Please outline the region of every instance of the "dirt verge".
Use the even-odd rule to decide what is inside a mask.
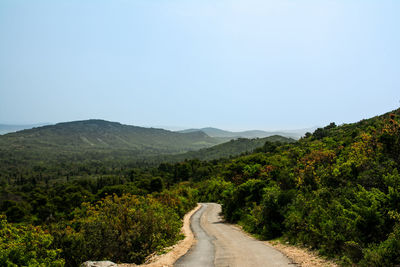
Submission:
[[[305,248],[288,244],[285,244],[278,241],[262,241],[267,245],[274,248],[282,253],[292,261],[296,266],[303,267],[340,267],[332,261],[324,259],[315,252]],[[254,236],[247,232],[243,230],[241,226],[236,224],[232,226],[236,227],[240,231],[249,236],[255,238]]]
[[[299,266],[304,267],[338,267],[340,266],[331,261],[326,260],[317,255],[317,253],[304,248],[299,247],[287,244],[283,244],[277,241],[265,241],[266,244],[273,247],[284,254]]]

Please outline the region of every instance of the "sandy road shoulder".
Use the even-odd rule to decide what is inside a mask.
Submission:
[[[324,259],[315,252],[310,250],[306,248],[301,247],[282,243],[277,241],[262,241],[264,244],[277,250],[284,254],[287,257],[296,265],[300,267],[338,267],[339,265],[332,261]],[[246,235],[251,238],[256,239],[254,236],[243,230],[241,226],[236,224],[231,224],[231,226]]]
[[[321,258],[316,252],[308,250],[308,249],[300,247],[287,244],[283,244],[279,242],[275,241],[263,241],[267,244],[282,252],[284,254],[299,266],[304,267],[336,267],[340,266],[331,261]]]

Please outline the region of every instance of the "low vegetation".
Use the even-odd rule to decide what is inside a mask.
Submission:
[[[378,266],[393,266],[400,263],[400,238],[399,234],[400,220],[400,137],[399,110],[390,114],[339,127],[332,123],[326,127],[318,129],[312,134],[308,134],[298,143],[276,147],[268,143],[257,153],[235,159],[225,164],[219,177],[202,185],[202,190],[210,200],[220,201],[223,205],[223,212],[227,220],[242,225],[244,229],[264,239],[272,239],[282,236],[292,243],[302,244],[318,250],[323,254],[336,259],[343,265]]]
[[[228,221],[241,224],[245,230],[263,239],[282,238],[294,244],[302,244],[317,250],[322,254],[335,259],[344,266],[394,266],[400,262],[400,109],[390,113],[356,123],[337,126],[333,123],[312,133],[307,133],[301,140],[291,143],[263,141],[256,150],[232,158],[214,159],[209,161],[190,159],[177,162],[164,162],[157,167],[130,165],[127,158],[123,165],[118,159],[85,162],[67,161],[32,163],[23,168],[16,168],[12,159],[1,156],[4,171],[1,175],[0,200],[1,223],[0,234],[0,265],[11,266],[59,265],[74,266],[86,260],[107,260],[141,263],[150,254],[181,239],[179,232],[183,215],[193,207],[197,201],[213,201],[222,203],[224,216]]]

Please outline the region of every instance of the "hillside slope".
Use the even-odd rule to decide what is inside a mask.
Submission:
[[[47,147],[64,149],[79,150],[87,148],[110,149],[152,150],[167,153],[173,153],[203,148],[217,144],[221,141],[212,138],[201,132],[185,133],[177,133],[161,129],[147,128],[125,125],[119,123],[100,120],[87,120],[85,121],[79,121],[62,123],[11,133],[0,137],[0,145],[7,146],[17,149],[32,147]]]
[[[244,153],[251,152],[264,146],[266,142],[291,143],[296,142],[296,140],[278,135],[261,138],[257,138],[251,139],[243,138],[233,139],[227,142],[213,146],[208,148],[204,148],[197,151],[193,151],[187,152],[183,154],[170,156],[169,159],[180,160],[190,159],[211,160],[217,159],[224,158],[234,157]]]
[[[216,128],[210,127],[198,129],[187,129],[178,132],[185,133],[190,133],[198,131],[202,131],[211,137],[226,138],[263,138],[276,135],[284,136],[285,137],[297,139],[303,135],[307,131],[306,129],[302,130],[282,131],[271,131],[253,130],[237,132],[228,131]]]
[[[400,109],[388,113],[354,123],[337,126],[333,123],[315,130],[313,134],[308,134],[298,142],[277,147],[267,146],[255,153],[219,163],[213,167],[218,169],[213,179],[206,182],[202,181],[200,185],[204,202],[218,201],[223,204],[223,213],[226,220],[239,224],[246,230],[264,239],[272,239],[280,237],[292,243],[297,243],[318,250],[326,256],[335,258],[345,266],[397,266],[400,261]]]
[[[179,231],[168,240],[155,240],[149,237],[164,237],[166,230],[179,230],[180,217],[196,202],[221,202],[224,217],[227,221],[240,224],[245,230],[265,239],[278,238],[283,241],[314,248],[324,255],[335,259],[344,266],[398,266],[400,261],[400,110],[355,123],[338,126],[332,123],[293,143],[279,144],[268,142],[254,152],[228,159],[204,161],[195,159],[172,163],[163,163],[154,169],[142,164],[138,167],[120,163],[122,159],[107,161],[101,158],[97,161],[85,161],[86,153],[78,164],[69,164],[61,159],[53,162],[38,163],[27,168],[6,155],[0,155],[0,214],[5,214],[10,222],[40,224],[47,229],[54,239],[53,246],[66,252],[61,255],[69,266],[78,266],[83,260],[105,258],[116,261],[129,261],[140,263],[157,248],[173,242]],[[239,139],[220,146],[240,147],[241,142],[253,142]],[[11,238],[7,230],[3,236],[4,243],[13,242],[19,234]],[[16,246],[21,251],[28,245],[25,238]],[[2,216],[0,222],[7,228],[12,228]],[[126,231],[122,233],[111,230],[116,228]],[[132,223],[131,218],[139,218],[138,222]],[[121,215],[114,218],[110,213]],[[38,154],[39,160],[44,155]]]
[[[221,143],[223,140],[209,137],[204,132],[182,133],[173,132],[161,129],[147,128],[124,125],[119,123],[100,120],[87,120],[85,121],[80,121],[61,123],[54,125],[40,127],[7,134],[0,136],[0,159],[3,163],[3,167],[9,165],[10,160],[15,162],[50,161],[58,162],[63,161],[79,161],[91,159],[96,159],[100,160],[109,159],[120,159],[127,160],[142,159],[146,157],[164,154],[176,154],[208,147]]]

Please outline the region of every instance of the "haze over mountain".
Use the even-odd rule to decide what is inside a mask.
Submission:
[[[230,131],[212,127],[196,128],[184,129],[184,127],[172,126],[137,126],[144,128],[153,128],[182,133],[190,133],[198,131],[201,131],[207,134],[208,136],[222,138],[227,141],[232,138],[262,138],[275,135],[280,135],[285,137],[298,139],[302,136],[307,132],[313,132],[317,127],[312,127],[303,129],[285,130],[270,131],[258,130],[236,131]],[[0,124],[0,135],[39,127],[43,126],[54,125],[53,123],[38,123],[34,124],[28,124],[24,125],[12,124]]]
[[[256,130],[252,130],[237,132],[228,131],[216,128],[210,127],[205,127],[207,128],[195,129],[196,128],[182,130],[177,132],[184,133],[189,133],[198,131],[202,131],[211,137],[230,138],[262,138],[275,135],[278,135],[297,139],[304,135],[307,132],[313,132],[317,127],[310,128],[304,129],[293,130],[271,131]]]
[[[0,145],[9,149],[46,148],[70,150],[97,149],[103,150],[108,149],[114,150],[119,149],[137,151],[144,151],[162,153],[178,153],[208,147],[223,142],[223,140],[210,137],[202,132],[180,133],[159,129],[125,125],[120,123],[101,120],[87,120],[83,121],[79,121],[60,123],[7,134],[0,137]]]
[[[48,125],[51,123],[39,123],[35,124],[20,125],[14,124],[0,124],[0,135],[8,133],[15,132],[27,129],[31,129],[37,127],[46,126],[44,125]]]
[[[400,40],[398,32],[400,1],[392,1],[296,1],[289,0],[275,1],[251,0],[223,1],[83,1],[29,1],[1,0],[0,5],[0,32],[2,40],[0,44],[0,121],[10,123],[74,121],[89,118],[98,118],[138,125],[185,125],[189,128],[199,128],[210,125],[224,129],[262,129],[258,125],[268,125],[269,129],[305,128],[311,125],[326,125],[333,121],[339,124],[367,118],[397,107],[399,99]]]
[[[0,159],[6,167],[11,161],[16,165],[40,165],[44,162],[52,162],[56,164],[71,162],[77,163],[99,161],[103,162],[117,160],[134,164],[155,164],[165,161],[176,161],[195,158],[206,160],[228,157],[251,151],[264,145],[266,141],[274,142],[278,141],[286,143],[295,140],[277,135],[264,138],[247,139],[241,138],[235,140],[231,137],[222,137],[222,134],[217,137],[211,137],[202,131],[191,131],[184,133],[170,131],[162,129],[133,126],[101,120],[85,120],[81,121],[66,122],[34,128],[6,134],[0,136]]]
[[[231,139],[230,141],[207,148],[204,148],[197,151],[190,151],[186,153],[172,156],[166,158],[169,160],[173,159],[173,161],[179,160],[182,161],[188,159],[212,160],[216,159],[232,157],[233,156],[237,156],[243,153],[252,152],[257,149],[261,149],[267,142],[272,143],[292,143],[297,141],[294,139],[285,137],[277,135],[261,138],[257,138],[249,139],[245,138]]]

